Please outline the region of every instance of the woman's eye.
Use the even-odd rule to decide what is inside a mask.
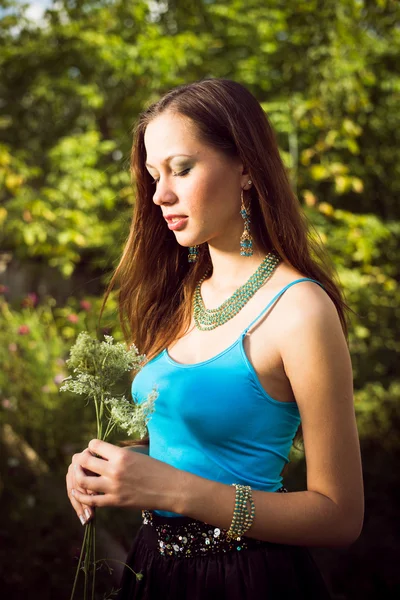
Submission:
[[[191,169],[192,168],[188,168],[178,173],[173,173],[173,176],[179,176],[181,177],[187,175]],[[153,179],[152,182],[152,184],[157,185],[159,179]]]
[[[174,173],[174,176],[184,176],[188,174],[190,170],[190,168],[189,168],[185,169],[186,170],[179,172],[181,173]]]

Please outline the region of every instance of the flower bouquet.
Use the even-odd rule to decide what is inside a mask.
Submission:
[[[146,356],[140,354],[133,343],[127,351],[123,343],[115,343],[112,336],[104,335],[105,341],[101,342],[93,338],[86,332],[81,332],[70,350],[70,358],[65,362],[73,374],[64,379],[59,391],[67,391],[86,396],[86,398],[93,401],[96,416],[97,430],[96,438],[105,442],[116,426],[124,430],[130,435],[136,433],[139,439],[145,438],[147,424],[153,412],[157,393],[154,389],[140,405],[126,399],[124,395],[115,395],[114,387],[127,371],[139,371]],[[91,594],[92,600],[95,596],[95,576],[97,563],[111,559],[96,559],[95,550],[96,514],[86,523],[83,542],[70,600],[73,600],[80,570],[84,571],[84,600],[89,597],[90,581],[92,589]],[[134,573],[138,580],[142,578],[142,573]]]

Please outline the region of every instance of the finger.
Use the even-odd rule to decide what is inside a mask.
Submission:
[[[82,467],[85,473],[85,474],[90,475],[94,475],[93,476],[97,474],[96,471],[93,471],[89,469],[88,460],[89,458],[89,460],[93,458],[93,456],[91,452],[87,447],[82,453],[77,454],[72,457],[72,465],[78,464]],[[106,461],[101,461],[103,462],[99,464],[104,464],[105,462]],[[83,465],[88,465],[86,466]]]
[[[74,479],[72,474],[74,469],[72,465],[70,465],[66,478],[67,489],[67,493],[70,501],[82,525],[85,525],[88,521],[92,517],[94,513],[89,506],[82,504],[73,497],[72,493],[72,489],[77,488],[83,493],[88,491],[80,487]]]
[[[83,469],[83,474],[90,476],[95,476],[99,475],[95,472],[82,466],[82,462],[83,463],[87,457],[92,457],[90,450],[87,447],[82,453],[76,454],[72,457],[72,461],[71,468],[73,468],[72,473],[72,483],[74,484],[75,480],[75,475],[78,469]],[[79,487],[79,481],[77,484],[71,487]],[[81,486],[82,488],[82,483]]]
[[[68,497],[71,503],[72,507],[75,511],[82,525],[86,525],[87,517],[84,512],[84,508],[74,497],[71,492],[73,488],[71,482],[68,481],[68,475],[67,478],[67,491]]]
[[[71,491],[75,488],[71,488],[70,499],[72,505],[82,525],[86,525],[94,515],[94,509],[76,500]],[[79,491],[83,494],[85,494],[85,490],[80,489]]]
[[[72,495],[75,500],[82,505],[89,506],[92,511],[97,507],[106,506],[111,505],[108,497],[104,494],[99,494],[91,495],[82,493],[81,491],[76,489],[72,489],[71,492]]]
[[[89,450],[93,453],[101,457],[106,460],[110,460],[119,456],[121,448],[107,442],[100,440],[96,439],[92,439],[88,445]]]
[[[92,489],[91,479],[97,479],[97,475],[94,477],[86,476],[83,468],[79,465],[75,463],[73,473],[73,479],[71,489],[71,494],[73,498],[72,489],[77,491],[84,495],[96,495],[98,492]],[[82,513],[86,523],[94,516],[94,511],[89,505],[84,503],[80,503],[82,508]]]
[[[95,473],[94,476],[86,475],[85,470],[79,465],[74,465],[74,477],[73,488],[83,490],[87,495],[89,492],[93,492],[96,494],[100,493],[105,492],[104,484],[105,480]]]
[[[90,449],[86,451],[88,452],[82,453],[80,460],[75,462],[82,467],[86,475],[96,476],[97,475],[108,475],[110,468],[110,464],[108,460],[104,460],[103,458],[99,458],[90,453]]]

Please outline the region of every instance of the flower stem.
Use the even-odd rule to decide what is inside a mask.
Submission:
[[[102,558],[95,561],[97,564],[97,562],[106,561],[111,561],[116,562],[123,565],[128,569],[135,575],[138,580],[140,580],[143,578],[143,574],[141,572],[137,573],[128,565],[124,562],[116,559],[109,558],[105,557],[107,558]]]
[[[88,600],[87,599],[89,588],[89,580],[91,561],[92,548],[93,536],[93,522],[92,520],[87,524],[88,532],[88,537],[86,545],[85,562],[85,572],[84,595],[84,600]]]
[[[111,418],[110,418],[107,425],[106,431],[105,431],[103,439],[106,440],[113,430],[116,424],[115,422],[113,423]]]
[[[95,585],[96,565],[96,556],[95,541],[96,535],[95,537],[96,530],[95,521],[95,517],[94,517],[92,522],[93,532],[93,544],[92,548],[93,562],[93,567],[92,588],[92,600],[95,600]]]
[[[98,439],[100,439],[98,436],[99,436],[100,424],[99,418],[99,414],[97,398],[95,396],[93,397],[96,413],[97,432],[97,434]]]
[[[72,591],[71,593],[70,600],[73,600],[75,592],[77,582],[80,571],[82,559],[84,551],[86,545],[87,535],[87,527],[86,525],[85,530],[84,537],[81,549],[78,565],[76,572],[75,578]]]
[[[103,439],[102,434],[103,417],[104,403],[104,396],[103,391],[101,394],[99,412],[99,416],[100,414],[99,420],[99,424],[98,439],[102,440]]]

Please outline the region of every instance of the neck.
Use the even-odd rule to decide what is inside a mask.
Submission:
[[[217,291],[226,291],[235,290],[246,282],[257,269],[265,258],[267,252],[256,248],[253,249],[253,255],[249,257],[241,256],[239,248],[229,251],[218,249],[209,245],[209,250],[213,267],[213,271],[211,276],[208,280],[209,284]]]

